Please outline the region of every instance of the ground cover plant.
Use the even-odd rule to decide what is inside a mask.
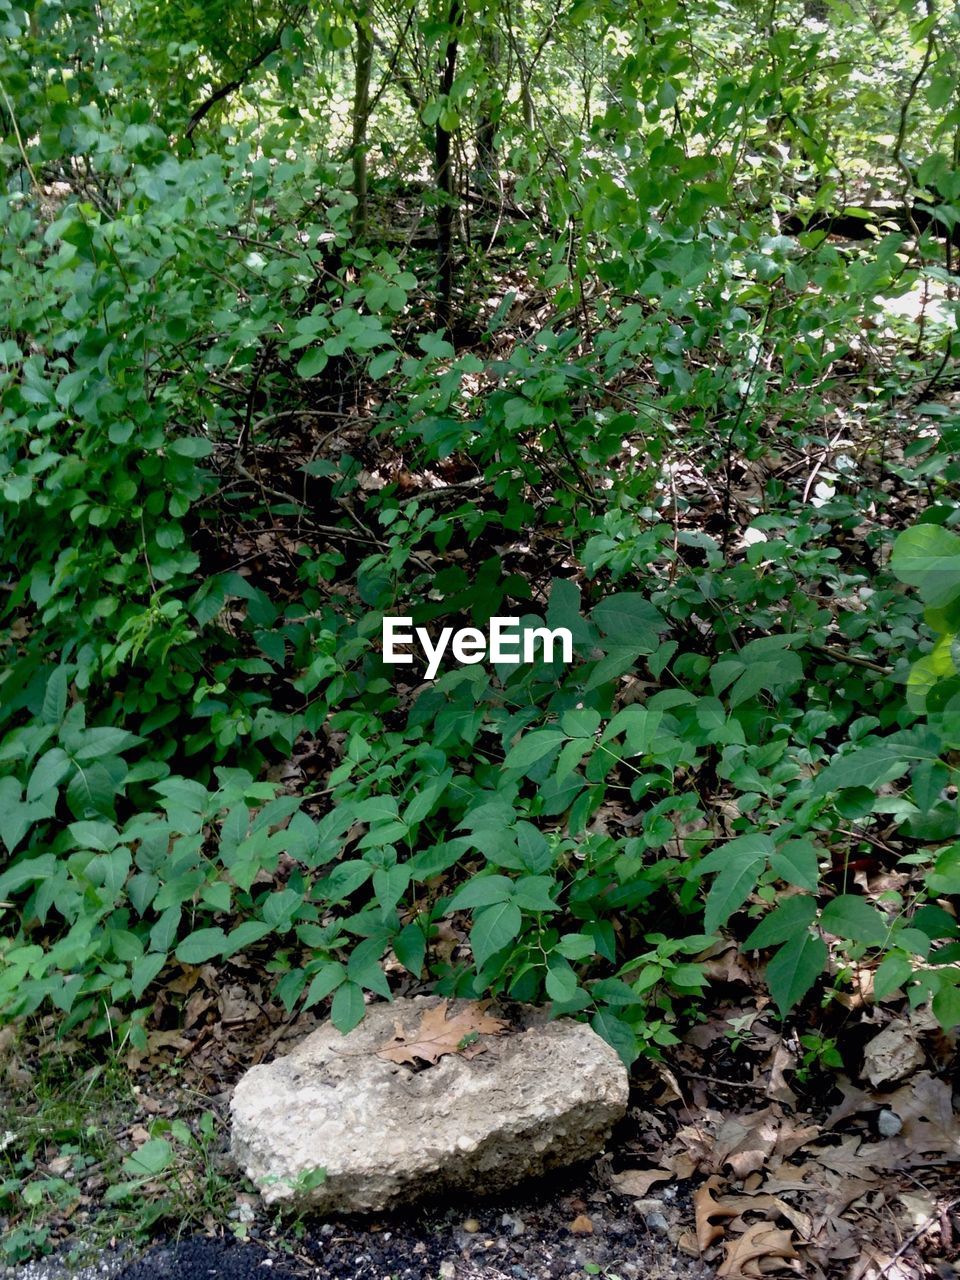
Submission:
[[[958,13],[929,3],[607,3],[298,4],[0,3],[0,547],[0,1017],[19,1036],[41,1031],[141,1062],[188,1026],[187,1001],[205,967],[250,975],[285,1019],[329,1015],[344,1032],[396,991],[527,1001],[588,1020],[628,1063],[668,1058],[719,1006],[717,957],[733,946],[780,1029],[802,1046],[798,1072],[829,1077],[862,1048],[862,1023],[917,1012],[949,1035],[960,1022],[960,811],[958,807],[960,572],[955,268],[960,235]],[[520,665],[384,664],[382,619],[401,615],[434,632],[506,616],[573,633],[573,659]],[[33,1157],[20,1141],[0,1191],[15,1226],[26,1221],[16,1195]],[[204,1135],[147,1133],[158,1176]]]

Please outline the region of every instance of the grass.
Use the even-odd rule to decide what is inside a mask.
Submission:
[[[205,1099],[192,1094],[179,1078],[147,1083],[151,1093],[166,1091],[167,1102],[154,1100],[116,1054],[98,1061],[78,1047],[74,1053],[51,1041],[28,1062],[13,1053],[0,1094],[0,1114],[7,1116],[0,1131],[0,1264],[14,1264],[61,1247],[73,1262],[117,1239],[139,1244],[161,1223],[168,1223],[177,1230],[218,1225],[244,1235],[244,1225],[228,1218],[236,1203],[237,1180],[226,1165],[224,1124]]]

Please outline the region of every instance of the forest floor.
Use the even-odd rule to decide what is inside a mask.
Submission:
[[[809,1060],[783,1032],[732,949],[716,957],[716,1013],[690,1031],[665,1062],[636,1065],[629,1111],[599,1161],[491,1202],[448,1202],[363,1219],[320,1221],[308,1216],[282,1217],[265,1207],[229,1159],[227,1111],[233,1084],[248,1064],[285,1051],[317,1024],[312,1014],[284,1021],[279,1008],[265,1001],[253,974],[202,967],[183,976],[190,1013],[182,1032],[155,1032],[147,1055],[130,1054],[107,1070],[95,1062],[77,1079],[83,1049],[42,1034],[7,1051],[4,1112],[33,1127],[37,1196],[33,1224],[54,1256],[6,1269],[17,1280],[150,1280],[164,1276],[236,1278],[268,1273],[280,1280],[582,1280],[595,1275],[626,1280],[692,1280],[772,1274],[905,1280],[960,1275],[957,1163],[960,1159],[960,1123],[952,1107],[951,1082],[957,1047],[923,1016],[850,1026],[842,1066]],[[153,1175],[137,1174],[136,1155],[159,1132],[170,1133],[176,1159]]]

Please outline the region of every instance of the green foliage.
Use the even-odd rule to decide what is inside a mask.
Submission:
[[[627,1060],[668,1047],[706,998],[709,953],[723,932],[764,957],[771,996],[784,1018],[843,985],[853,964],[875,966],[877,997],[929,1001],[944,1027],[960,1022],[952,896],[960,892],[960,817],[949,793],[958,736],[957,413],[929,399],[953,349],[949,309],[881,363],[863,335],[893,326],[884,306],[917,285],[950,283],[939,234],[957,227],[955,18],[918,25],[894,7],[888,32],[831,5],[829,23],[774,18],[664,0],[644,9],[469,6],[458,26],[429,6],[376,34],[393,49],[372,102],[355,101],[349,131],[337,124],[364,43],[349,6],[178,11],[166,6],[5,5],[0,1],[0,305],[0,533],[5,571],[0,669],[0,1014],[7,1019],[56,1008],[63,1024],[141,1044],[157,986],[178,967],[252,957],[289,1010],[322,1006],[346,1032],[372,997],[390,999],[396,967],[450,995],[507,996],[587,1019]],[[420,688],[379,660],[381,619],[403,613],[422,626],[482,624],[507,613],[573,634],[575,661],[449,669]],[[895,827],[910,887],[871,896],[848,866],[882,846],[879,819]],[[827,237],[830,218],[859,218],[846,172],[896,198],[870,239]],[[123,1171],[118,1198],[175,1169],[183,1133],[159,1131]],[[891,460],[882,443],[902,420],[904,387],[921,387],[924,430]],[[912,505],[934,503],[882,564],[889,528],[902,518],[887,476]],[[450,136],[478,167],[445,189],[438,159]],[[445,214],[461,188],[460,244],[438,273]],[[839,445],[852,403],[866,444]],[[851,49],[871,60],[878,77],[852,74]],[[941,637],[909,670],[920,649],[925,624]],[[448,85],[428,70],[456,55]]]

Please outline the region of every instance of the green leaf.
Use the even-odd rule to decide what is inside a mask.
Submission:
[[[668,630],[667,622],[657,609],[643,596],[637,593],[617,593],[601,601],[592,611],[591,617],[606,637],[616,645],[636,647],[639,652],[653,653],[659,642],[659,633]]]
[[[48,725],[58,725],[62,722],[65,713],[69,680],[72,669],[65,666],[60,666],[53,671],[48,680],[41,710],[41,720]]]
[[[519,935],[522,925],[522,917],[520,909],[512,902],[504,902],[484,908],[476,914],[470,933],[471,946],[477,968],[481,969],[489,958],[512,942]]]
[[[130,978],[131,992],[135,999],[139,1000],[149,986],[160,973],[167,961],[167,954],[154,951],[144,955],[135,961],[133,965]]]
[[[601,742],[605,742],[620,734],[625,734],[624,749],[624,756],[634,756],[646,754],[651,750],[662,723],[663,713],[658,710],[652,710],[635,703],[621,709],[611,720],[602,734]]]
[[[26,798],[28,803],[34,802],[58,785],[71,769],[71,762],[65,751],[59,747],[53,747],[41,756],[33,770],[27,787]]]
[[[783,1016],[808,992],[826,967],[829,953],[825,941],[804,930],[778,950],[767,965],[766,976],[771,995]]]
[[[178,945],[175,953],[178,960],[185,964],[198,965],[223,954],[227,945],[227,938],[222,928],[204,928],[193,932]]]
[[[78,766],[67,787],[67,799],[73,812],[80,818],[93,818],[112,815],[116,787],[114,777],[101,761]]]
[[[597,662],[585,686],[585,691],[589,692],[611,682],[627,672],[632,670],[641,654],[651,652],[646,641],[641,644],[616,645],[609,642],[605,642],[606,655]]]
[[[399,357],[399,352],[390,350],[380,353],[371,359],[368,365],[368,372],[370,377],[376,380],[384,376],[392,370]]]
[[[565,741],[566,735],[558,729],[545,729],[526,734],[508,753],[504,761],[504,768],[528,768],[556,749]]]
[[[597,1012],[591,1020],[592,1029],[616,1050],[628,1071],[639,1055],[639,1047],[636,1034],[630,1024],[619,1018],[607,1008]]]
[[[346,971],[341,963],[333,962],[327,962],[313,977],[304,1002],[303,1008],[308,1009],[335,991],[346,979]]]
[[[592,740],[600,726],[601,720],[600,713],[591,708],[576,708],[564,713],[561,718],[560,727],[563,733],[569,737],[587,739]]]
[[[165,1171],[173,1161],[173,1150],[169,1141],[163,1138],[155,1138],[147,1141],[123,1161],[122,1170],[128,1177],[139,1178],[155,1177]]]
[[[555,911],[558,906],[551,895],[551,891],[556,889],[558,882],[551,876],[526,876],[516,881],[513,886],[513,900],[521,909],[534,912]]]
[[[576,974],[566,961],[562,965],[551,964],[548,969],[545,980],[545,990],[550,999],[558,1003],[565,1004],[576,997],[578,982]]]
[[[306,379],[312,378],[319,373],[326,367],[329,358],[323,347],[314,347],[303,355],[298,362],[296,368],[297,375],[301,378]]]
[[[150,945],[152,949],[161,953],[166,956],[172,946],[178,931],[182,912],[182,908],[177,904],[166,909],[152,927],[150,933]]]
[[[261,921],[246,921],[237,926],[227,935],[220,954],[224,957],[232,956],[246,947],[259,940],[271,932],[271,924]]]
[[[743,947],[748,950],[764,948],[787,941],[799,931],[808,927],[814,920],[816,913],[816,899],[808,895],[798,895],[786,899],[760,922],[743,943]]]
[[[820,923],[825,932],[855,942],[871,945],[881,945],[885,940],[889,931],[886,920],[880,911],[860,896],[848,894],[835,897],[822,911]]]
[[[414,977],[419,978],[422,974],[426,953],[426,938],[424,929],[417,921],[411,921],[395,937],[393,941],[394,953],[399,961]]]
[[[119,843],[119,836],[114,826],[110,823],[90,821],[79,821],[69,824],[68,828],[79,848],[110,852]]]
[[[904,530],[895,540],[890,565],[893,572],[904,583],[916,587],[925,603],[935,607],[945,607],[960,596],[960,536],[935,524],[923,523]]]
[[[932,1001],[932,1010],[940,1025],[945,1032],[951,1031],[960,1024],[960,988],[954,980],[958,975],[954,974],[943,974],[945,982],[935,994]]]
[[[554,773],[557,783],[561,783],[576,771],[584,757],[591,753],[594,745],[592,741],[582,737],[575,737],[566,742],[559,753]]]
[[[331,1009],[331,1019],[334,1025],[341,1033],[346,1034],[362,1021],[366,1009],[362,988],[354,981],[346,981],[336,989]]]
[[[704,919],[704,931],[711,935],[732,916],[745,902],[755,887],[760,874],[766,863],[767,853],[753,853],[748,850],[743,850],[734,853],[714,879],[706,900]]]
[[[167,443],[166,448],[167,452],[176,456],[193,459],[197,459],[209,456],[213,452],[214,446],[208,439],[196,436],[185,436],[173,440]]]
[[[486,876],[478,876],[456,890],[447,907],[446,914],[462,909],[483,907],[510,901],[513,891],[513,881],[505,876],[495,874]]]
[[[893,745],[866,747],[835,758],[815,779],[814,794],[822,795],[832,791],[856,787],[866,787],[874,790],[882,783],[891,781],[906,773],[912,762],[900,749]]]
[[[761,832],[750,832],[719,844],[699,861],[690,873],[694,876],[699,877],[707,873],[717,872],[729,866],[731,860],[742,860],[749,857],[758,858],[771,858],[775,851],[775,846],[771,837]]]
[[[74,753],[74,759],[85,762],[115,754],[142,743],[144,739],[126,730],[108,726],[88,729],[84,732],[81,744]]]
[[[9,776],[0,779],[0,837],[8,851],[11,855],[32,826],[29,807],[21,801],[22,787],[17,779]]]
[[[893,952],[885,956],[875,973],[873,987],[875,999],[881,1000],[900,989],[913,977],[914,967],[910,960],[904,955]]]
[[[799,839],[786,842],[770,855],[770,866],[775,873],[788,884],[814,891],[819,888],[819,871],[817,849],[809,839]]]

